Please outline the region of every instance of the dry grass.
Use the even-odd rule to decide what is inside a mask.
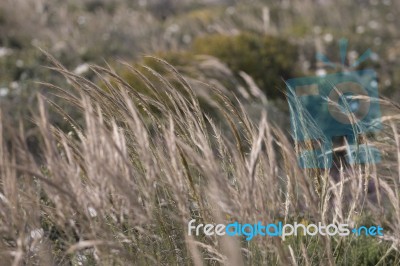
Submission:
[[[46,84],[81,113],[84,122],[74,121],[56,105],[39,96],[39,111],[34,117],[40,137],[40,156],[33,155],[26,143],[26,136],[23,125],[18,129],[9,128],[5,122],[0,123],[0,131],[12,136],[11,141],[1,136],[0,155],[0,256],[4,265],[71,265],[153,265],[157,264],[234,265],[250,264],[297,265],[347,265],[357,263],[399,263],[400,206],[399,191],[400,144],[398,130],[398,116],[387,116],[379,145],[384,154],[383,163],[376,167],[372,165],[351,167],[339,165],[339,181],[335,182],[328,171],[304,171],[298,168],[294,146],[285,131],[273,125],[264,109],[259,122],[252,121],[240,101],[233,101],[218,89],[209,87],[215,113],[208,115],[203,111],[196,94],[199,84],[188,81],[166,62],[157,62],[169,72],[163,76],[149,68],[131,69],[147,86],[148,94],[140,93],[111,70],[96,66],[91,67],[103,84],[100,86],[70,72],[53,60],[57,72],[65,76],[72,88],[61,88]],[[385,237],[360,240],[350,237],[292,237],[283,241],[279,238],[256,237],[250,243],[241,238],[223,237],[192,237],[187,234],[187,222],[193,218],[204,223],[225,223],[230,221],[255,222],[293,221],[354,224],[375,223],[385,227]],[[70,130],[60,130],[49,121],[47,112],[56,110],[70,125]],[[248,94],[266,106],[268,102],[253,83],[249,82]],[[376,193],[367,190],[369,179],[375,180]],[[390,107],[398,113],[399,107]],[[224,118],[217,121],[215,116]]]

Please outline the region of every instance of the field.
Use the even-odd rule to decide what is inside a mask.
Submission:
[[[361,0],[350,2],[344,0],[296,1],[170,0],[166,1],[84,0],[56,1],[4,0],[0,8],[0,265],[400,265],[400,73],[399,3],[393,0]],[[316,76],[362,69],[374,69],[378,75],[379,97],[373,100],[380,104],[380,130],[365,135],[358,144],[374,145],[380,152],[380,163],[349,164],[344,157],[350,143],[335,139],[332,167],[303,169],[297,164],[301,150],[321,143],[308,143],[303,147],[293,139],[290,124],[291,115],[285,81],[292,78]],[[255,236],[248,242],[245,236],[189,234],[188,222],[194,219],[196,224],[264,223],[346,224],[353,228],[378,225],[383,228],[383,235],[313,236],[302,234],[285,237]],[[348,41],[346,57],[342,60],[339,39]],[[366,60],[357,65],[357,60],[369,48],[371,52]],[[308,118],[300,118],[302,125],[309,125]]]

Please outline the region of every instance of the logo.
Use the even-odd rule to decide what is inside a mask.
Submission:
[[[351,164],[380,163],[380,153],[377,148],[359,141],[368,134],[381,130],[381,116],[378,95],[377,73],[371,69],[354,71],[348,70],[326,75],[291,79],[286,81],[291,120],[292,135],[299,148],[298,161],[301,168],[330,168],[332,164],[333,148],[332,139],[336,137],[343,137],[346,141],[346,161]],[[354,63],[346,68],[345,63],[347,45],[347,41],[342,39],[340,43],[342,62],[342,68],[353,69],[372,55],[372,51],[368,50]],[[336,66],[323,55],[317,54],[318,59],[328,66]]]
[[[251,240],[256,236],[281,237],[283,241],[287,236],[296,236],[300,235],[305,236],[314,236],[318,234],[324,236],[333,236],[337,235],[342,236],[348,236],[352,234],[355,236],[359,236],[363,235],[368,236],[383,236],[383,228],[377,224],[369,227],[363,226],[356,228],[350,229],[348,224],[334,224],[324,225],[320,222],[317,224],[305,224],[296,222],[293,224],[283,224],[283,222],[263,224],[260,220],[256,223],[252,224],[247,223],[243,224],[236,221],[228,224],[201,224],[195,225],[196,220],[193,219],[188,222],[188,235],[193,235],[198,236],[202,233],[203,235],[210,236],[215,235],[222,236],[226,235],[231,236],[244,236],[247,241]]]

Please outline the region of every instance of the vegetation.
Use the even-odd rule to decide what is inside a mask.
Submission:
[[[281,130],[267,122],[267,114],[263,109],[261,121],[254,123],[239,102],[233,103],[218,89],[214,89],[216,110],[225,118],[225,126],[219,126],[201,110],[195,91],[175,69],[163,62],[157,63],[170,73],[170,78],[159,77],[161,82],[155,91],[154,84],[145,77],[157,75],[157,72],[136,72],[153,94],[152,98],[133,89],[112,70],[94,66],[93,70],[103,79],[109,78],[114,83],[108,83],[107,91],[85,79],[65,70],[57,62],[57,71],[65,76],[74,87],[73,91],[57,88],[61,97],[81,112],[84,122],[79,124],[54,103],[50,106],[39,96],[39,112],[35,117],[40,138],[40,160],[32,156],[24,141],[26,136],[22,127],[18,132],[4,124],[3,130],[11,130],[13,138],[9,144],[3,143],[1,147],[2,205],[2,256],[7,261],[17,263],[24,261],[39,264],[91,263],[121,264],[180,264],[189,263],[199,264],[207,258],[208,263],[241,264],[290,263],[335,264],[346,265],[351,262],[370,264],[381,263],[399,263],[400,258],[395,250],[398,219],[398,179],[395,175],[379,176],[380,195],[363,187],[369,179],[377,180],[378,174],[373,165],[340,168],[340,182],[335,184],[328,172],[313,175],[298,168],[296,154],[290,141]],[[356,224],[380,224],[385,226],[385,238],[299,237],[287,240],[259,237],[250,242],[239,238],[193,237],[186,235],[187,222],[192,218],[209,223],[217,223],[233,221],[284,221],[333,221]],[[393,128],[389,141],[395,144],[385,148],[389,159],[398,156],[397,130],[398,116],[392,116],[385,122]],[[69,130],[65,132],[49,123],[48,110],[55,110],[71,124]],[[381,170],[393,169],[391,165],[384,165]],[[362,213],[370,213],[366,221]],[[177,90],[173,83],[180,84]]]
[[[0,259],[3,265],[308,265],[399,265],[400,205],[399,180],[400,136],[399,47],[396,14],[400,9],[399,2],[367,0],[283,1],[262,0],[242,1],[147,0],[133,1],[120,0],[20,1],[5,0],[0,7]],[[364,140],[381,150],[382,164],[348,165],[339,154],[345,146],[336,146],[334,167],[324,170],[298,168],[298,148],[289,133],[289,112],[284,94],[284,79],[342,70],[325,66],[315,59],[316,52],[324,53],[333,62],[341,61],[336,40],[342,37],[350,39],[346,63],[354,62],[368,47],[373,50],[372,58],[357,68],[373,68],[378,72],[383,129]],[[272,237],[257,236],[249,242],[242,237],[189,236],[186,228],[191,219],[204,223],[255,222],[346,223],[353,227],[364,225],[382,225],[385,236],[369,237],[312,236]]]
[[[194,40],[193,47],[195,53],[211,55],[217,57],[229,67],[233,71],[237,73],[244,71],[250,75],[269,97],[275,98],[279,95],[283,98],[282,88],[285,88],[284,80],[292,77],[299,76],[294,66],[298,57],[296,48],[286,40],[269,36],[260,37],[255,35],[244,34],[235,36],[213,35]]]

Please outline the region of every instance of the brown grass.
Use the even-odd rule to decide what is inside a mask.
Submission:
[[[200,105],[196,91],[202,85],[188,81],[166,62],[154,59],[169,72],[163,76],[149,68],[131,69],[148,87],[148,94],[136,92],[134,84],[128,84],[111,69],[94,66],[90,67],[104,85],[96,84],[68,71],[53,59],[54,69],[69,81],[71,88],[60,88],[46,84],[81,113],[83,122],[70,118],[57,104],[39,96],[39,111],[33,118],[37,125],[40,145],[40,156],[33,155],[27,144],[23,125],[18,129],[9,128],[3,119],[0,125],[0,257],[3,264],[67,265],[138,265],[173,264],[218,265],[266,264],[283,265],[344,265],[366,260],[363,256],[374,253],[382,265],[386,263],[400,263],[398,252],[400,228],[399,183],[400,151],[398,129],[398,116],[390,116],[384,121],[385,129],[376,142],[384,153],[382,165],[347,166],[343,164],[338,166],[339,181],[335,182],[328,171],[305,171],[297,167],[296,152],[286,130],[274,126],[268,112],[262,109],[260,122],[253,122],[240,100],[234,100],[216,88],[208,87],[215,113],[207,115]],[[284,241],[279,238],[256,237],[250,242],[237,238],[227,237],[187,236],[187,222],[193,218],[199,223],[256,222],[292,221],[357,224],[370,223],[381,224],[385,229],[385,236],[365,241],[374,249],[371,253],[352,237],[293,237]],[[53,125],[47,116],[50,111],[56,111],[70,124],[70,128],[61,130]],[[250,81],[249,95],[262,95]],[[376,190],[368,191],[368,180],[373,180]],[[269,104],[266,98],[257,98],[265,106]],[[7,142],[2,132],[11,137]],[[360,250],[355,256],[350,250]],[[397,113],[400,108],[391,106]]]

